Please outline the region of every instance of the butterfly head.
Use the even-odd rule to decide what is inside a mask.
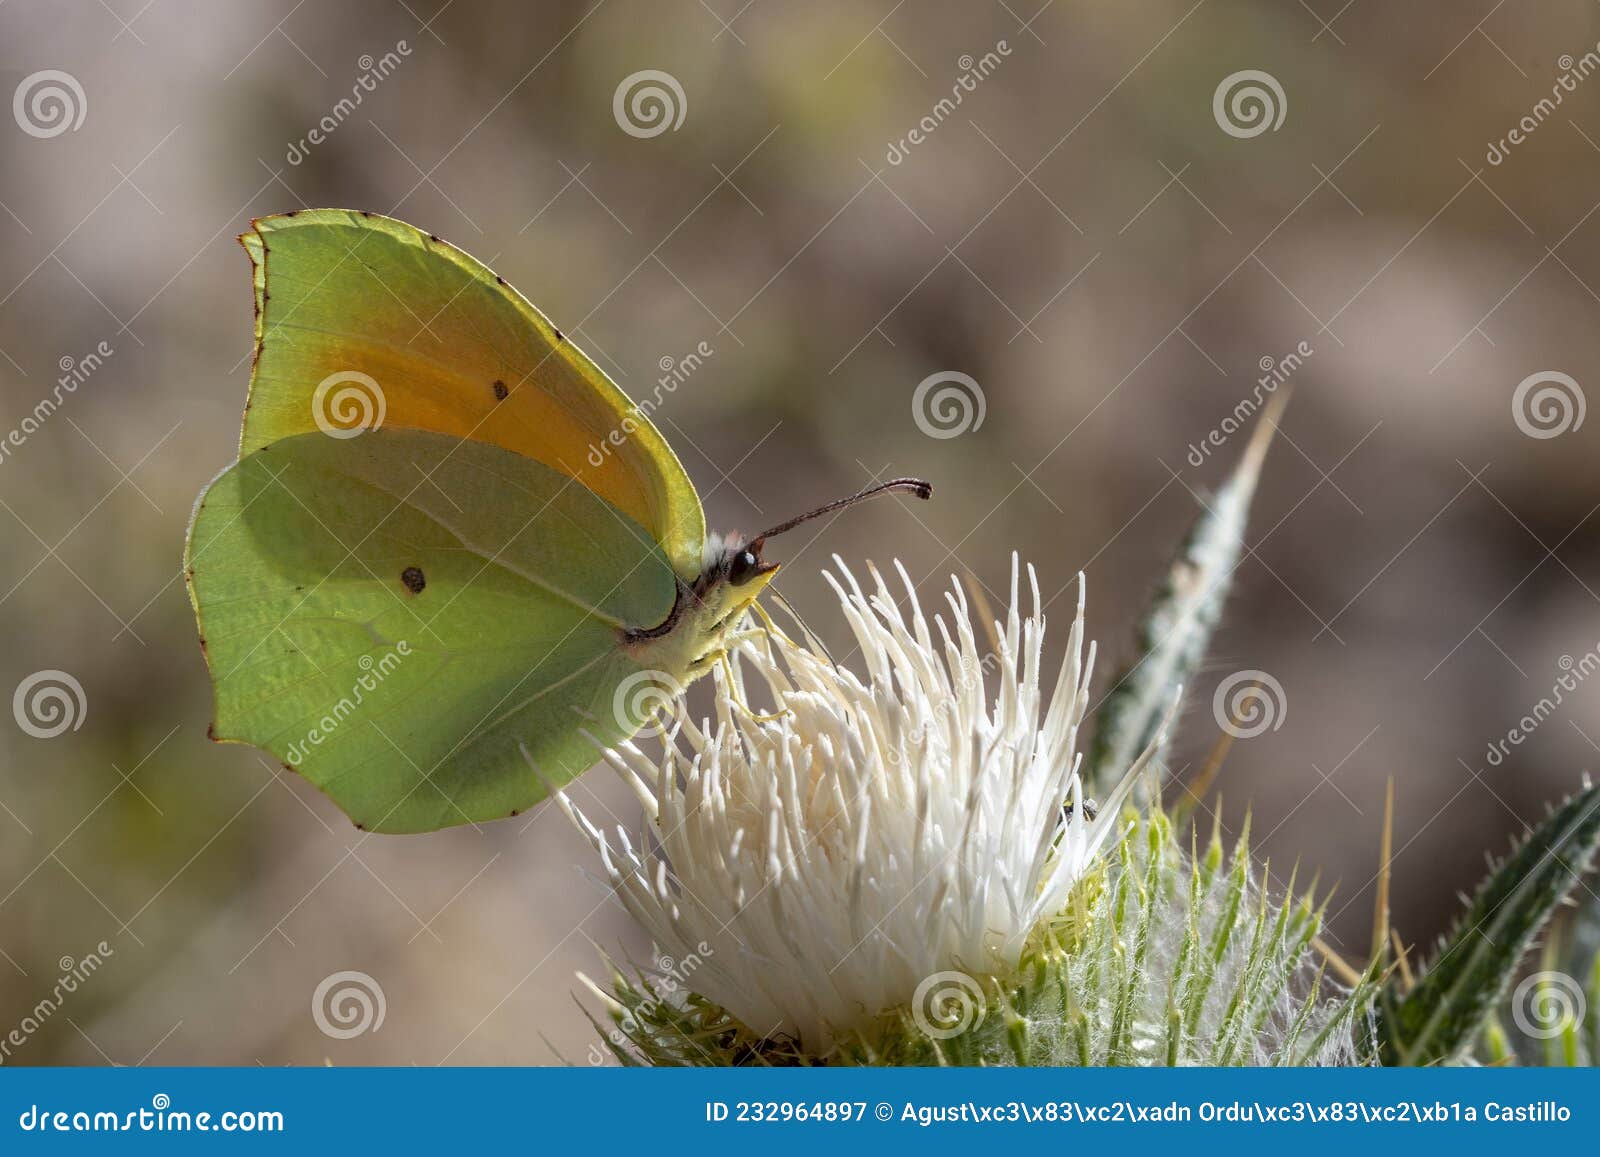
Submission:
[[[766,530],[749,540],[737,533],[724,536],[713,535],[705,545],[703,570],[695,592],[702,596],[713,587],[722,584],[735,588],[750,588],[748,602],[765,587],[781,564],[766,562],[762,555],[767,541],[817,517],[843,509],[875,495],[896,491],[910,492],[923,499],[931,497],[932,485],[919,479],[901,478],[870,487],[850,496],[797,516]]]
[[[896,491],[910,492],[923,499],[931,497],[931,484],[918,479],[902,478],[879,484],[786,521],[747,540],[742,534],[713,535],[705,542],[701,572],[692,583],[681,582],[679,596],[668,619],[657,627],[628,629],[625,637],[630,646],[647,648],[668,647],[673,649],[672,669],[684,669],[693,674],[723,649],[723,636],[764,591],[782,564],[765,560],[763,551],[769,539],[825,514],[840,510],[874,495]]]
[[[741,617],[764,591],[781,565],[767,562],[762,557],[764,541],[761,537],[747,541],[737,533],[723,537],[713,545],[708,543],[709,559],[706,568],[693,588],[694,600],[709,635],[716,637],[720,647],[720,635]]]
[[[736,532],[725,535],[712,535],[706,543],[701,574],[688,590],[692,597],[689,603],[713,632],[719,632],[740,616],[763,592],[781,565],[767,562],[763,557],[765,535],[748,540]]]
[[[759,537],[746,543],[740,535],[731,535],[720,544],[714,564],[715,579],[736,588],[746,587],[760,580],[759,586],[764,587],[781,564],[766,562],[763,557],[764,538]]]
[[[768,540],[816,518],[846,508],[875,495],[896,491],[910,492],[925,500],[931,497],[932,485],[919,479],[900,478],[864,489],[846,498],[829,503],[788,520],[762,532],[747,542],[738,534],[708,544],[708,562],[714,560],[714,566],[708,567],[716,581],[725,582],[734,587],[743,587],[758,582],[757,591],[765,586],[780,564],[766,562],[763,557],[763,550]]]

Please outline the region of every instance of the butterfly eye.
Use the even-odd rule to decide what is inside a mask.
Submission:
[[[754,552],[744,549],[732,558],[728,570],[728,581],[733,585],[741,585],[762,571],[761,562]]]

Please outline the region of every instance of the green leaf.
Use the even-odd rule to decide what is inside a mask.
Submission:
[[[1284,390],[1270,401],[1238,466],[1192,527],[1137,627],[1137,659],[1121,674],[1100,711],[1094,741],[1087,760],[1084,781],[1091,794],[1103,796],[1127,767],[1155,741],[1175,688],[1188,685],[1199,668],[1221,614],[1242,551],[1249,510],[1264,457],[1288,394]],[[1146,793],[1143,781],[1135,788],[1141,804]],[[1164,749],[1156,750],[1153,765],[1163,757]]]
[[[1600,896],[1590,887],[1572,896],[1570,905],[1547,932],[1541,957],[1523,971],[1538,970],[1520,981],[1499,1008],[1482,1035],[1478,1056],[1490,1062],[1586,1066],[1600,1063]],[[1551,1037],[1545,1030],[1560,1020],[1563,1008],[1573,1009],[1572,1032],[1562,1031]]]
[[[1559,903],[1566,897],[1589,865],[1600,842],[1600,788],[1589,786],[1564,802],[1485,880],[1456,929],[1410,992],[1403,994],[1398,977],[1391,976],[1378,995],[1376,1028],[1381,1059],[1387,1065],[1423,1065],[1452,1062],[1465,1054],[1504,994],[1524,954]]]

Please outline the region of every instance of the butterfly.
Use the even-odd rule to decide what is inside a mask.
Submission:
[[[779,568],[762,557],[767,539],[877,493],[931,494],[927,482],[897,478],[789,520],[753,537],[708,535],[702,505],[683,467],[648,415],[536,308],[484,265],[433,235],[391,218],[351,210],[307,210],[259,219],[239,238],[253,263],[256,345],[238,458],[198,498],[187,540],[184,570],[214,691],[213,739],[263,747],[324,792],[363,830],[410,833],[516,815],[596,762],[599,747],[625,740],[726,652],[731,634]]]

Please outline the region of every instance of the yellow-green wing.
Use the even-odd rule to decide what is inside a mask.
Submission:
[[[615,743],[641,725],[618,696],[639,672],[622,642],[621,628],[665,620],[677,595],[673,567],[651,532],[562,472],[495,446],[418,430],[379,428],[347,440],[303,433],[254,450],[214,480],[197,505],[187,549],[186,570],[216,693],[215,738],[264,747],[327,793],[360,827],[387,832],[422,831],[516,814],[594,763],[599,743]]]
[[[657,430],[600,369],[523,297],[482,264],[447,243],[391,218],[345,210],[312,210],[260,219],[240,238],[255,265],[256,356],[241,443],[241,456],[289,436],[329,428],[342,432],[372,424],[427,430],[496,445],[533,459],[580,482],[653,535],[681,577],[691,579],[700,571],[705,530],[702,506],[678,459]]]

